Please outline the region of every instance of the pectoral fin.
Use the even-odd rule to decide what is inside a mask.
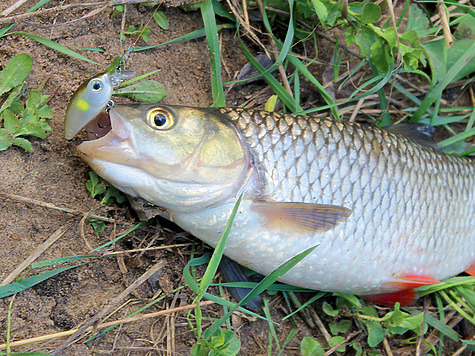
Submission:
[[[440,282],[431,277],[426,275],[402,274],[393,280],[385,283],[383,287],[385,289],[392,289],[396,288],[400,290],[393,292],[370,295],[365,295],[360,297],[374,303],[393,306],[398,301],[402,307],[414,303],[417,298],[417,293],[415,288],[425,285],[439,284]]]
[[[302,203],[284,202],[276,202],[256,201],[251,205],[251,209],[256,212],[265,219],[266,225],[271,229],[279,231],[308,232],[324,232],[333,229],[348,218],[352,211],[346,208],[339,206]]]

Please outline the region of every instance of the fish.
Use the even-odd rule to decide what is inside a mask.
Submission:
[[[114,106],[107,112],[77,125],[66,117],[66,132],[77,131],[80,124],[93,129],[100,120],[110,120],[107,133],[100,129],[76,147],[78,154],[96,173],[121,191],[133,197],[139,197],[168,211],[170,220],[211,246],[216,247],[238,198],[242,198],[223,253],[243,266],[265,275],[269,274],[289,259],[314,246],[315,250],[280,278],[281,282],[308,289],[357,295],[373,303],[410,305],[417,299],[417,287],[434,284],[465,271],[473,274],[475,263],[475,165],[473,160],[448,154],[377,127],[346,121],[232,108],[201,108],[156,104],[123,104]]]

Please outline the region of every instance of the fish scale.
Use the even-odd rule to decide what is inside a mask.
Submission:
[[[224,253],[241,264],[263,274],[268,274],[296,255],[311,247],[318,246],[315,250],[279,279],[283,282],[310,289],[366,295],[369,300],[387,303],[399,301],[407,305],[416,297],[413,288],[455,275],[475,265],[475,165],[472,160],[449,155],[378,128],[349,122],[230,108],[203,109],[153,104],[116,105],[109,113],[113,130],[99,139],[82,143],[77,149],[82,158],[100,175],[118,188],[133,196],[141,197],[168,210],[173,221],[213,247],[217,244],[239,195],[244,195],[228,238]],[[154,120],[155,113],[160,113],[160,125],[164,117],[172,123],[162,130]],[[397,298],[387,293],[398,292]]]
[[[236,126],[257,162],[256,167],[265,181],[258,197],[278,201],[302,201],[308,203],[341,205],[353,210],[353,217],[336,229],[342,229],[347,241],[362,242],[361,252],[373,253],[377,251],[387,272],[382,274],[381,282],[401,273],[415,271],[441,278],[445,278],[468,267],[468,263],[474,258],[473,245],[467,249],[467,239],[473,242],[475,227],[473,219],[460,219],[475,210],[473,189],[475,172],[473,164],[468,160],[440,153],[431,148],[418,145],[404,138],[373,127],[363,127],[358,124],[311,118],[305,119],[255,111],[220,109]],[[441,254],[448,260],[458,260],[462,265],[442,263],[437,267],[431,265],[440,260]],[[261,135],[264,126],[269,139]],[[302,165],[313,167],[302,172]],[[399,254],[391,253],[393,249],[400,250]],[[337,234],[336,230],[323,235]],[[347,292],[361,292],[355,289]],[[288,132],[292,133],[282,138]]]

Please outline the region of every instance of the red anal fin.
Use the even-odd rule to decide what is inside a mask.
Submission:
[[[431,277],[426,275],[406,274],[401,274],[395,279],[384,284],[383,289],[398,289],[393,292],[360,296],[366,300],[375,303],[392,306],[398,301],[402,307],[414,303],[417,298],[417,293],[414,289],[425,285],[439,284],[440,282]]]
[[[405,306],[413,304],[417,298],[417,292],[413,289],[406,289],[400,291],[370,295],[364,295],[360,297],[365,300],[374,303],[391,306],[394,306],[396,302],[399,302],[401,306]]]
[[[469,268],[465,270],[466,273],[472,276],[475,276],[475,263],[473,263]]]
[[[385,283],[384,287],[388,289],[397,289],[402,290],[407,289],[411,289],[427,285],[439,284],[440,282],[431,277],[427,275],[405,274],[401,274],[393,280],[389,282]]]

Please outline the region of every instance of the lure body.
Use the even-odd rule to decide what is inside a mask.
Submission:
[[[318,247],[281,278],[282,282],[310,289],[357,294],[376,302],[409,304],[417,297],[414,288],[426,284],[432,284],[474,267],[475,256],[475,164],[471,160],[449,155],[378,128],[348,122],[234,109],[203,109],[158,105],[116,105],[110,112],[112,130],[99,139],[82,143],[77,149],[82,158],[102,177],[127,194],[145,199],[168,210],[173,221],[213,247],[217,244],[238,196],[242,194],[243,198],[228,239],[224,254],[241,264],[262,274],[268,274],[294,256],[313,246]]]
[[[66,112],[65,129],[65,139],[70,140],[84,127],[92,120],[105,110],[111,98],[114,87],[119,85],[122,81],[135,75],[135,72],[129,71],[117,71],[113,73],[103,73],[93,77],[85,82],[77,89],[68,105]]]

